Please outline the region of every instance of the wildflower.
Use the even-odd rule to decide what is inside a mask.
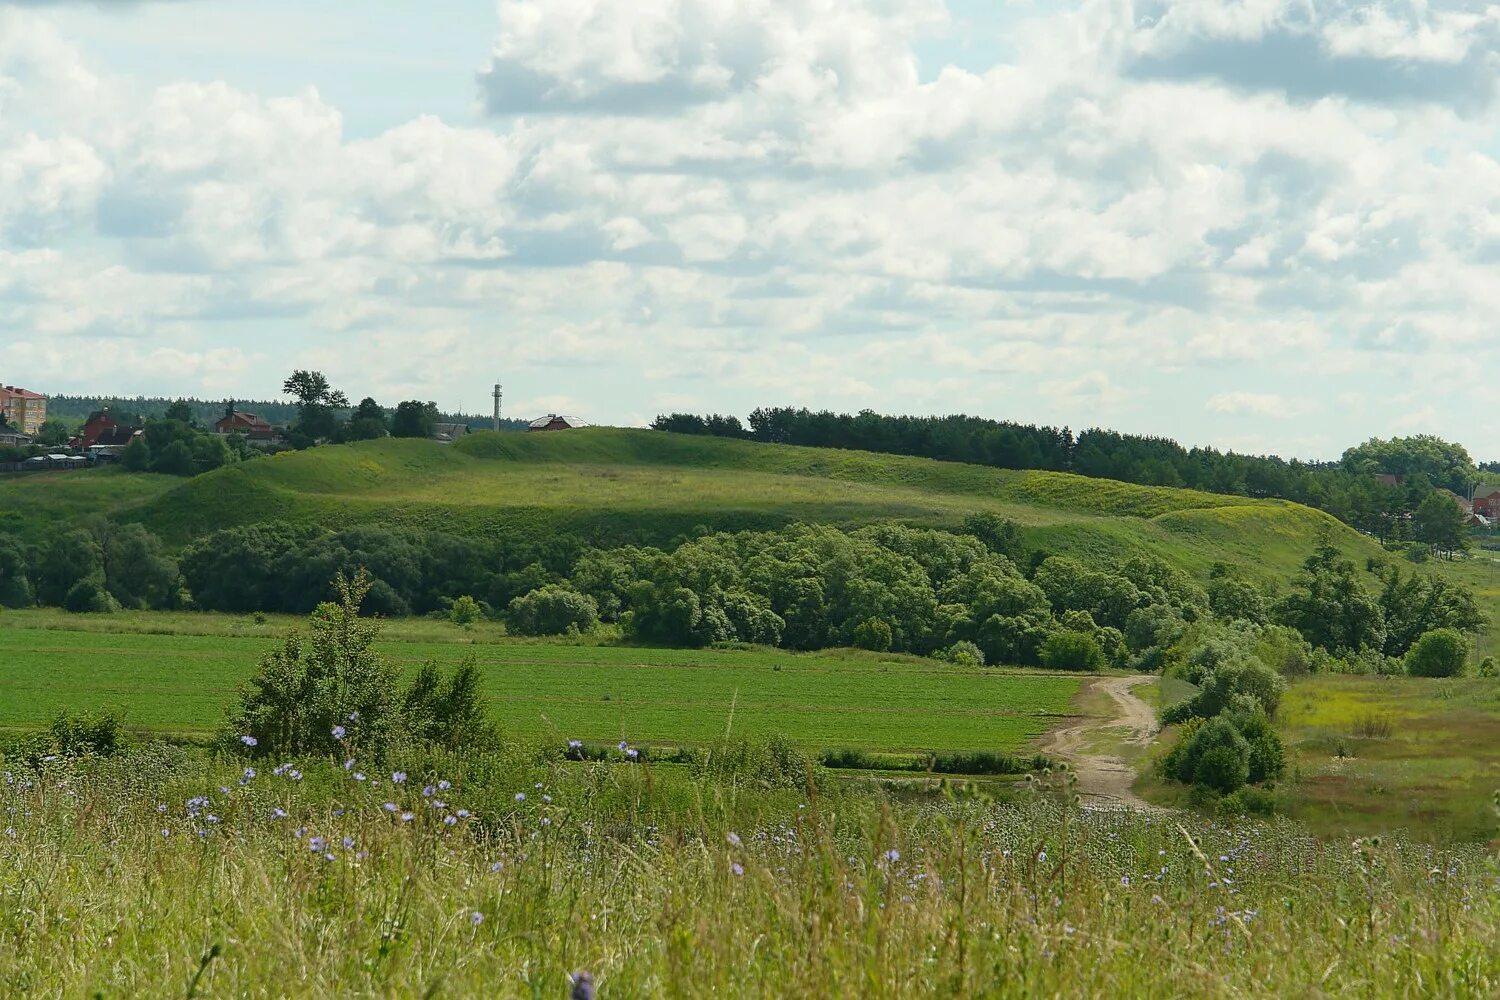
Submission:
[[[496,874],[503,870],[505,864],[501,861],[496,861],[491,864],[489,869],[492,874]]]
[[[258,741],[255,737],[248,735],[243,735],[239,737],[241,743],[247,747],[257,747]]]
[[[289,815],[285,810],[279,807],[275,807],[272,811],[272,817],[275,819],[283,819],[288,817]]]
[[[1120,880],[1121,886],[1128,888],[1131,884],[1129,876],[1122,876]]]
[[[353,776],[356,781],[362,782],[366,780],[366,775],[361,772],[354,772]]]
[[[446,780],[439,780],[437,783],[437,789],[441,791],[445,791],[451,788],[452,786],[450,782]]]
[[[542,782],[538,782],[533,785],[535,790],[540,790],[544,787]]]
[[[258,774],[255,768],[251,767],[246,767],[242,775],[242,782],[247,782],[256,778]]]
[[[341,725],[335,725],[332,729],[332,734],[335,739],[341,740],[345,738],[346,732],[345,727]]]
[[[480,925],[484,920],[484,915],[480,912],[476,911],[471,914],[470,919],[471,924],[476,927]]]
[[[225,786],[219,786],[219,790],[221,794],[226,796],[230,794],[230,789]]]
[[[443,825],[452,826],[457,823],[457,818],[452,815],[448,815],[443,818]]]
[[[726,836],[726,841],[732,846],[737,848],[742,846],[741,838],[734,832],[729,832]]]
[[[332,862],[336,860],[336,856],[331,852],[329,852],[324,855],[324,859],[329,862]]]
[[[345,814],[346,810],[342,808],[337,808],[332,811],[332,815],[336,818],[342,818]]]
[[[213,814],[209,814],[206,818],[206,822],[210,824],[218,824],[220,821],[219,817]]]
[[[553,801],[550,794],[544,794],[541,796],[543,803],[549,804]]]
[[[733,875],[737,877],[743,876],[744,872],[742,865],[736,862],[730,864],[730,870]]]
[[[357,722],[359,717],[358,711],[352,711],[348,717],[348,722]]]
[[[346,760],[343,767],[346,771],[352,770],[355,765],[356,761],[352,758]]]
[[[294,782],[300,782],[303,776],[300,771],[294,769],[287,772],[287,777]]]
[[[411,822],[415,818],[415,814],[409,811],[402,813],[400,818],[404,822]]]
[[[1047,859],[1047,852],[1045,850],[1038,852],[1037,859],[1038,862],[1045,862]]]
[[[571,750],[577,750],[582,748],[582,740],[570,739],[568,742],[568,748]]]
[[[543,817],[540,824],[544,827],[549,827],[552,823],[551,817]]]
[[[425,797],[430,797],[436,793],[436,787],[432,785],[426,785],[422,791],[422,795]]]
[[[316,853],[320,853],[324,851],[326,844],[325,838],[319,836],[315,836],[309,839],[308,844],[309,849]]]
[[[439,810],[446,809],[447,804],[443,801],[434,799],[429,803],[432,808]]]
[[[163,828],[161,831],[161,835],[165,838],[169,838],[171,834],[171,830],[167,828]],[[9,836],[14,836],[14,830],[8,830],[7,832]]]
[[[306,833],[308,829],[304,826],[297,828],[294,832],[294,837],[297,839],[301,839]]]
[[[1161,904],[1165,901],[1163,899],[1160,895],[1152,894],[1151,901],[1156,904]]]
[[[519,792],[515,794],[514,799],[517,802],[524,802],[526,798],[525,792]]]
[[[398,808],[396,804],[392,802],[386,802],[383,806],[384,810],[389,813],[393,813],[397,812]]]
[[[164,814],[168,812],[168,807],[166,803],[162,803],[157,806],[157,810],[160,814]]]
[[[352,849],[355,845],[355,839],[351,836],[346,836],[342,838],[342,843],[345,849]]]
[[[633,760],[637,760],[639,756],[639,751],[635,748],[630,748],[625,751],[626,756]]]
[[[898,863],[901,857],[900,852],[896,849],[892,848],[884,852],[884,858],[888,863]]]
[[[405,782],[407,777],[406,773],[403,771],[394,771],[391,776],[391,780],[393,784],[401,784]]]
[[[456,814],[458,818],[463,819],[468,818],[471,814],[468,810],[464,809],[459,809]]]
[[[623,752],[627,751],[629,747],[627,741],[621,740],[618,745],[618,749]]]

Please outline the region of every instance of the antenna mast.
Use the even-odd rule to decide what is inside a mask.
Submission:
[[[493,391],[494,408],[493,411],[493,429],[498,432],[500,429],[501,415],[502,387],[501,383],[495,383]]]

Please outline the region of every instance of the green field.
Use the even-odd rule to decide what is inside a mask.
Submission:
[[[761,737],[780,732],[809,747],[845,747],[883,751],[1018,750],[1052,726],[1081,686],[1079,676],[959,668],[929,660],[841,651],[805,655],[771,650],[681,650],[521,641],[422,620],[394,625],[381,644],[381,652],[410,671],[429,658],[446,666],[475,655],[493,716],[509,736],[669,745],[709,744],[726,733]],[[72,630],[66,617],[48,611],[0,612],[0,727],[25,728],[43,724],[61,710],[121,710],[129,727],[200,738],[222,723],[226,707],[286,622],[259,624],[231,616],[126,614],[80,621],[86,630]],[[207,634],[183,634],[182,625]]]
[[[1315,830],[1384,830],[1403,827],[1429,836],[1487,840],[1497,826],[1490,799],[1500,787],[1500,680],[1492,678],[1432,679],[1401,677],[1320,676],[1296,681],[1284,697],[1278,722],[1291,752],[1289,812]]]

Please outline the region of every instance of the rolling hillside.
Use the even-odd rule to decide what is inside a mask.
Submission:
[[[699,529],[770,528],[798,520],[854,525],[884,520],[935,526],[956,526],[966,514],[987,509],[1022,523],[1033,545],[1110,560],[1153,551],[1201,577],[1215,560],[1234,562],[1263,579],[1284,579],[1294,571],[1321,531],[1331,531],[1350,554],[1375,553],[1377,546],[1319,512],[1295,504],[1141,486],[1055,473],[1010,471],[905,457],[602,428],[547,435],[476,434],[449,448],[422,441],[390,440],[286,454],[201,476],[156,493],[157,483],[132,483],[138,494],[115,514],[144,523],[177,545],[218,527],[271,521],[329,525],[372,523],[432,528],[463,534],[578,532],[597,543],[664,543]]]

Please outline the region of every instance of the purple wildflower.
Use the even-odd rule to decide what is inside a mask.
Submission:
[[[394,771],[391,776],[391,780],[393,784],[401,784],[405,782],[407,777],[406,773],[403,771]]]
[[[451,826],[455,825],[457,822],[457,818],[452,815],[448,815],[443,818],[444,825]]]
[[[243,735],[239,738],[241,743],[247,747],[257,747],[258,741],[255,737],[248,735]]]
[[[476,927],[483,923],[484,919],[484,915],[480,912],[476,911],[471,914],[470,919],[471,924]]]
[[[900,861],[901,855],[899,850],[892,848],[883,853],[886,861],[893,864]]]
[[[332,734],[335,739],[341,740],[345,738],[346,732],[345,727],[341,725],[335,725],[332,729]]]
[[[386,802],[383,806],[384,810],[389,813],[393,813],[397,812],[398,808],[396,804],[392,802]]]
[[[342,843],[345,849],[352,849],[355,845],[355,839],[351,836],[346,836],[342,838]]]
[[[526,794],[523,792],[519,792],[515,794],[514,798],[516,802],[524,802],[526,798]]]
[[[726,836],[727,842],[732,846],[737,848],[742,846],[742,842],[741,839],[737,833],[731,831]]]
[[[737,862],[731,863],[730,870],[733,875],[737,877],[743,876],[744,872],[742,865]]]
[[[409,811],[402,813],[400,818],[404,822],[411,822],[415,818],[415,814]]]

